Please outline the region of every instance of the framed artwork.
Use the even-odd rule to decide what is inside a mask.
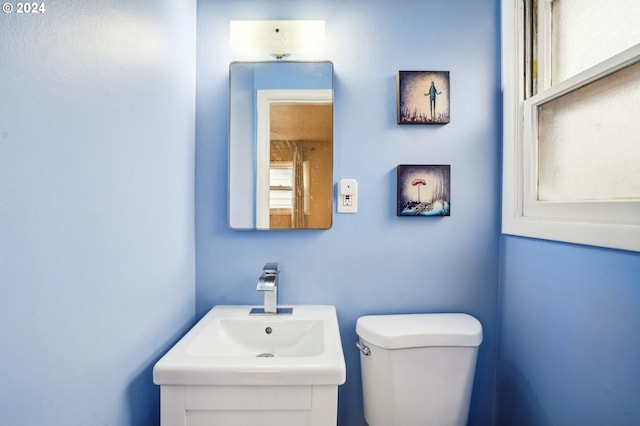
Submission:
[[[399,71],[397,78],[397,124],[447,124],[450,120],[450,83],[448,71]]]
[[[450,165],[397,165],[397,216],[450,216]]]

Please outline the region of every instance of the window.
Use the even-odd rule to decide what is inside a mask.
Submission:
[[[598,0],[503,0],[502,11],[504,116],[503,233],[640,251],[640,118],[640,27],[636,22],[640,12],[640,1],[622,0],[605,4]]]
[[[275,164],[272,162],[270,169],[269,207],[272,213],[277,212],[282,212],[287,214],[291,214],[293,207],[293,189],[294,185],[293,178],[293,163],[279,163]]]
[[[270,179],[269,200],[269,204],[270,214],[281,214],[292,215],[294,207],[294,166],[293,162],[271,162],[269,170]],[[309,214],[309,161],[303,161],[302,187],[301,189],[303,196],[304,214]]]

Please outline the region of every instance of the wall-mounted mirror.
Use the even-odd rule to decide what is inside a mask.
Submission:
[[[276,61],[272,62],[235,62],[230,65],[229,154],[229,226],[234,229],[327,229],[331,227],[333,198],[333,69],[332,62],[305,62]]]

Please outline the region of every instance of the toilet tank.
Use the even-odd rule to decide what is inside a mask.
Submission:
[[[419,425],[456,426],[465,426],[467,422],[478,348],[482,340],[482,328],[480,322],[470,315],[459,313],[375,315],[361,317],[357,320],[356,329],[362,349],[361,358],[364,416],[369,426],[415,426]]]

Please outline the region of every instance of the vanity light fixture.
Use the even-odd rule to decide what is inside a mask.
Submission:
[[[325,20],[268,20],[264,21],[252,20],[242,20],[240,21],[230,21],[230,40],[233,53],[242,56],[272,55],[279,60],[292,54],[317,55],[325,50]]]

